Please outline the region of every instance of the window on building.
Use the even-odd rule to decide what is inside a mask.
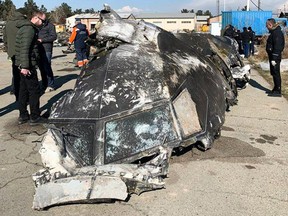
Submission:
[[[175,21],[167,21],[167,23],[171,24],[175,24],[177,22]]]
[[[91,30],[95,30],[95,28],[96,24],[91,24],[90,27]]]
[[[181,21],[181,23],[191,23],[191,21]]]

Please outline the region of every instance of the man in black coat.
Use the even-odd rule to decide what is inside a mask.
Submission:
[[[39,31],[38,36],[39,49],[40,59],[39,69],[40,69],[42,80],[42,87],[45,92],[55,91],[54,79],[54,76],[53,71],[51,65],[52,54],[53,48],[53,43],[57,38],[56,29],[55,31],[55,26],[46,19],[46,15],[43,13],[44,14],[40,17],[43,21],[43,24]]]
[[[273,77],[274,84],[274,88],[272,90],[269,95],[272,96],[281,96],[281,79],[280,70],[281,54],[283,50],[285,45],[285,41],[283,33],[280,26],[275,22],[275,19],[271,18],[266,21],[266,26],[269,31],[270,34],[267,40],[266,49],[267,55],[268,53],[270,68],[270,73]]]
[[[225,27],[225,28],[223,36],[228,36],[226,37],[234,38],[235,34],[235,30],[233,26],[229,24]]]

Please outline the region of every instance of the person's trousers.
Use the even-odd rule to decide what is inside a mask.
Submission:
[[[27,104],[29,104],[30,108],[30,118],[34,120],[40,117],[40,101],[39,103],[40,95],[40,88],[37,76],[37,72],[35,68],[30,71],[32,75],[26,76],[22,74],[20,74],[20,82],[19,103],[19,107],[20,117],[24,118],[29,116],[29,114],[27,110]]]
[[[243,43],[243,49],[245,58],[248,58],[249,56],[249,52],[250,44],[248,43]]]
[[[254,42],[251,42],[250,45],[250,51],[253,56],[255,52]]]
[[[16,101],[18,101],[19,97],[20,81],[20,72],[18,68],[15,64],[15,56],[14,56],[11,58],[12,62],[12,79],[11,92],[12,90],[16,98]]]
[[[88,62],[87,55],[86,56],[87,50],[86,46],[85,48],[77,48],[75,47],[77,62],[78,60],[78,67],[81,67]]]
[[[42,83],[43,88],[52,87],[50,88],[55,88],[54,80],[54,76],[53,71],[51,66],[52,52],[41,52],[40,55],[40,62],[39,67],[41,75]]]
[[[275,60],[276,64],[274,67],[271,63],[272,59],[273,58],[269,57],[270,69],[270,74],[271,74],[273,78],[274,86],[273,90],[280,91],[281,93],[281,80],[280,67],[281,59],[279,60]]]

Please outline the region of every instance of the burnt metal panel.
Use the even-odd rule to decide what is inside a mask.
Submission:
[[[105,126],[105,163],[109,163],[126,158],[131,157],[131,156],[161,145],[165,143],[169,143],[177,138],[177,134],[176,130],[174,126],[173,119],[169,106],[166,103],[166,105],[158,107],[148,110],[123,118],[107,122]]]
[[[51,129],[55,132],[54,133],[58,135],[58,140],[61,140],[65,152],[63,153],[64,157],[67,152],[72,155],[80,166],[85,166],[94,164],[94,146],[95,134],[96,130],[95,123],[90,122],[66,122],[64,123],[55,123],[53,127],[51,125]]]
[[[187,89],[184,89],[173,102],[173,105],[180,124],[182,128],[184,138],[185,137],[194,134],[201,131],[202,130],[197,112],[196,105],[191,98],[191,97]]]

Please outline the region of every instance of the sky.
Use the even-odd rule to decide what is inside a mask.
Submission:
[[[83,10],[92,8],[96,11],[103,9],[103,4],[106,3],[111,6],[111,8],[118,12],[145,13],[162,13],[181,12],[181,9],[187,9],[189,10],[194,9],[195,13],[197,10],[201,10],[205,11],[209,9],[212,15],[217,15],[217,0],[104,0],[106,1],[98,0],[79,0],[81,1],[73,0],[33,0],[39,7],[43,5],[50,11],[59,6],[64,2],[68,4],[73,10],[78,9],[83,9]],[[279,13],[282,11],[288,12],[288,1],[278,0],[261,0],[261,5],[260,6],[262,10],[271,10],[275,13]],[[247,4],[247,0],[219,0],[220,4],[220,11],[227,10],[234,10],[241,9]],[[26,0],[12,0],[16,8],[23,7]],[[250,0],[250,6],[251,10],[258,10],[252,3],[258,4],[258,0]]]

